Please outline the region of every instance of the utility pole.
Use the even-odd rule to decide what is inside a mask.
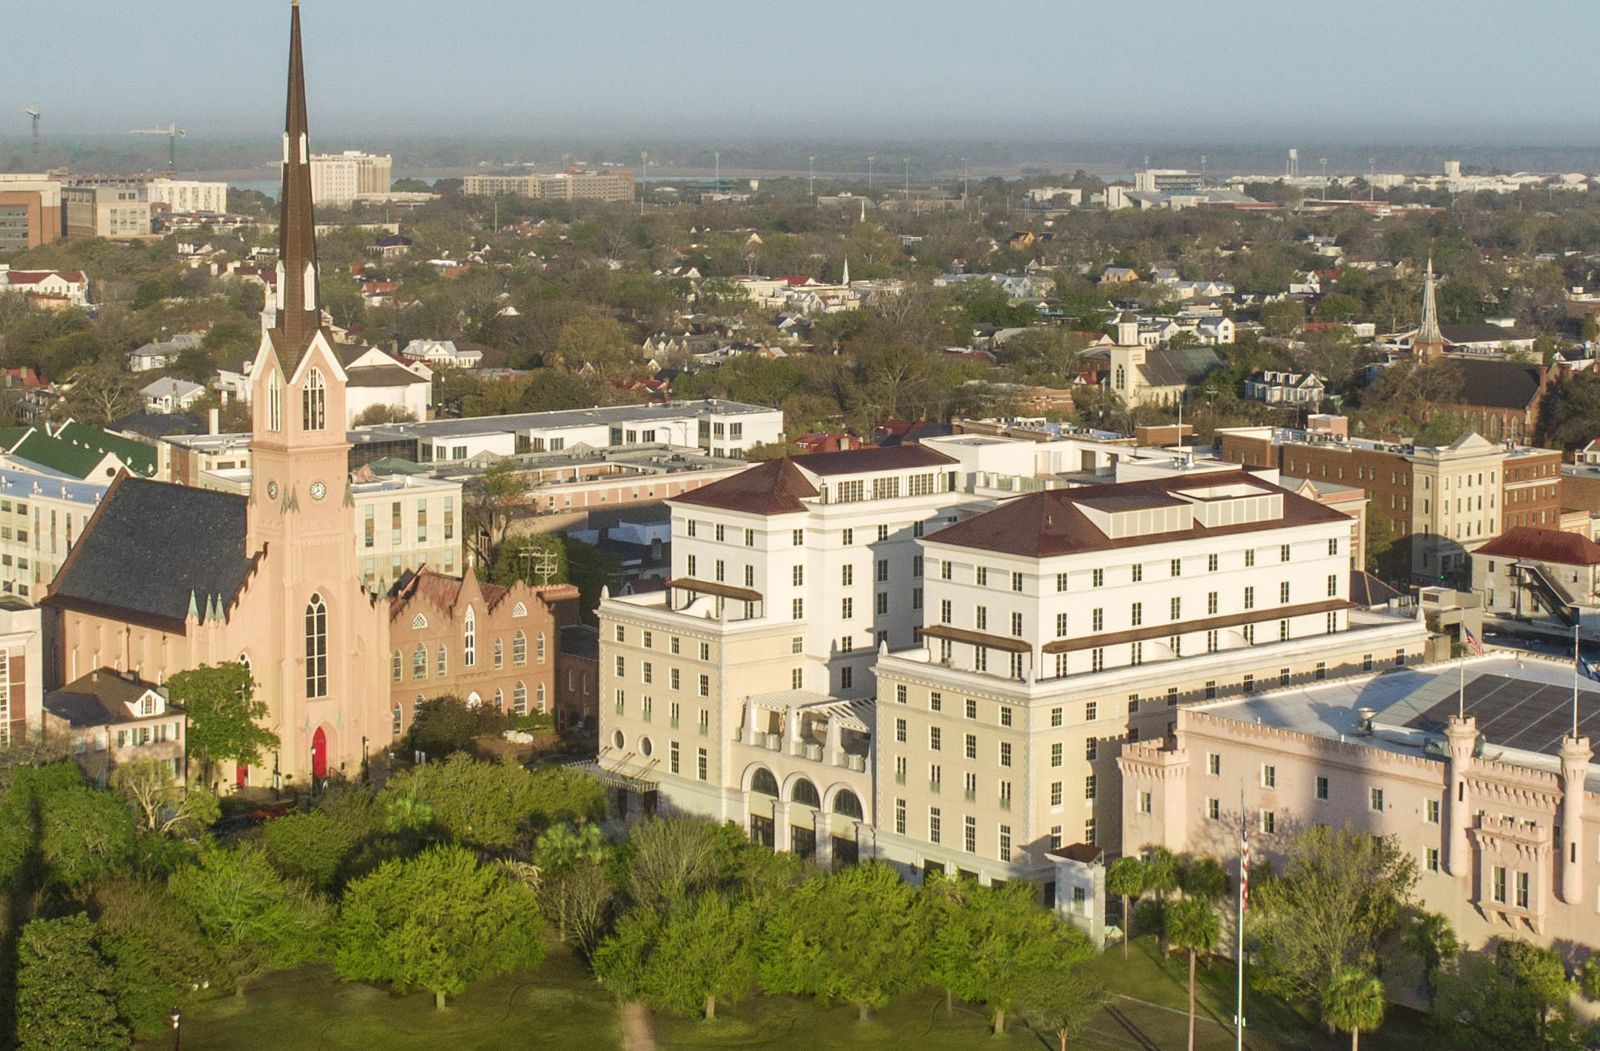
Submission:
[[[968,157],[962,157],[963,169],[963,210],[967,208],[970,197]]]
[[[714,180],[716,192],[720,193],[721,188],[720,181],[720,151],[714,151]]]
[[[640,158],[641,158],[639,188],[639,195],[640,215],[643,216],[645,212],[645,201],[647,189],[645,185],[645,178],[648,168],[648,151],[641,151]]]
[[[1200,163],[1201,185],[1205,186],[1205,176],[1207,161],[1206,155],[1201,154],[1199,159]]]
[[[816,198],[815,187],[815,156],[811,154],[808,158],[809,193],[815,203]]]
[[[874,171],[875,155],[869,155],[868,159],[869,163],[869,196],[871,195],[873,188]]]
[[[1369,156],[1369,203],[1374,200],[1375,159]]]
[[[905,197],[908,214],[910,209],[909,182],[909,158],[903,156]]]
[[[1322,198],[1325,202],[1327,198],[1328,183],[1327,170],[1328,159],[1325,156],[1318,159],[1321,167],[1322,187]]]

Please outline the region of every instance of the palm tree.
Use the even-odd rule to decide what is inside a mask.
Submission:
[[[1128,957],[1128,945],[1132,924],[1131,900],[1140,896],[1145,888],[1145,869],[1140,859],[1134,856],[1124,856],[1113,862],[1106,871],[1106,887],[1108,891],[1121,897],[1123,908],[1123,937],[1124,959]]]
[[[1337,1030],[1352,1033],[1351,1051],[1358,1051],[1359,1032],[1364,1029],[1370,1031],[1379,1027],[1383,1020],[1386,1008],[1386,997],[1383,983],[1376,977],[1358,969],[1348,969],[1339,973],[1324,990],[1320,1006],[1323,1019]]]
[[[1220,936],[1220,919],[1211,904],[1197,898],[1186,898],[1168,904],[1164,916],[1167,945],[1187,952],[1189,960],[1188,999],[1188,1050],[1194,1051],[1196,1035],[1196,976],[1197,956],[1210,952]]]

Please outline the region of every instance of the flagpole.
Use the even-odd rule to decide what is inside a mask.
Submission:
[[[1578,735],[1579,676],[1581,659],[1579,644],[1579,623],[1575,622],[1574,629],[1573,698],[1572,723],[1572,736],[1575,740]]]
[[[1249,858],[1248,841],[1248,820],[1246,816],[1244,782],[1240,781],[1240,825],[1241,829],[1240,850],[1240,872],[1237,899],[1237,939],[1236,962],[1237,983],[1236,998],[1236,1051],[1243,1051],[1244,1012],[1243,1008],[1244,986],[1244,918],[1248,879]]]

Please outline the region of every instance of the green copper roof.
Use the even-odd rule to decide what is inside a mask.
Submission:
[[[52,435],[43,429],[29,429],[24,437],[10,449],[11,454],[52,470],[84,480],[108,454],[116,456],[135,475],[149,477],[156,473],[157,457],[154,447],[74,422],[69,420]],[[4,434],[0,434],[0,443],[5,440]]]

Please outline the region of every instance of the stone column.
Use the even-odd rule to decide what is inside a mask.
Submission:
[[[775,798],[773,802],[773,810],[774,848],[775,852],[789,852],[791,848],[790,819],[790,802]]]
[[[1451,716],[1446,731],[1448,755],[1444,809],[1447,832],[1446,869],[1449,874],[1459,879],[1470,875],[1472,867],[1469,849],[1468,831],[1471,821],[1471,800],[1466,779],[1471,769],[1473,752],[1477,739],[1475,718]]]
[[[1592,754],[1588,738],[1568,735],[1563,738],[1559,754],[1561,770],[1562,799],[1561,810],[1561,900],[1568,904],[1580,904],[1583,899],[1583,818],[1586,772]]]
[[[820,808],[813,811],[816,842],[816,863],[821,871],[828,872],[832,870],[833,864],[831,826],[830,814]]]

